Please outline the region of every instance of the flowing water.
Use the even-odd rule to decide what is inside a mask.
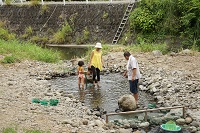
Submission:
[[[78,85],[78,81],[77,76],[72,76],[65,78],[60,78],[54,79],[50,81],[52,85],[53,86],[59,89],[65,89],[67,93],[72,94],[81,101],[85,103],[85,105],[91,108],[96,108],[97,106],[104,109],[108,113],[115,112],[115,111],[118,107],[118,100],[122,95],[126,94],[130,94],[128,80],[118,73],[114,73],[116,74],[101,75],[100,89],[96,88],[98,87],[93,87],[89,83],[88,87],[83,90],[79,90]],[[152,101],[149,95],[143,92],[139,92],[139,104],[140,104],[147,107],[148,103]]]

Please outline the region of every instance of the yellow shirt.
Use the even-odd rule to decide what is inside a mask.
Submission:
[[[94,52],[91,62],[91,66],[94,66],[95,68],[99,68],[100,72],[102,69],[102,60],[101,59],[102,55],[102,51],[99,51],[99,52],[95,50],[92,51]]]

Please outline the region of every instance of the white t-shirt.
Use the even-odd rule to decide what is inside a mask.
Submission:
[[[130,54],[129,59],[127,65],[128,76],[128,80],[132,80],[133,69],[136,68],[136,74],[134,78],[135,79],[140,79],[141,77],[141,76],[138,64],[137,60],[131,55]]]

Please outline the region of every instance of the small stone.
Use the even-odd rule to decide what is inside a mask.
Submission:
[[[192,122],[192,118],[190,117],[186,117],[185,120],[186,124],[190,124]]]

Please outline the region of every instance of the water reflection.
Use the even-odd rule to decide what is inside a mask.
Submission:
[[[48,48],[62,52],[61,53],[61,57],[64,59],[70,60],[70,59],[83,56],[85,55],[85,50],[86,52],[88,48],[77,48],[63,47],[48,47]]]
[[[90,105],[92,108],[96,108],[98,105],[102,105],[103,95],[102,97],[101,90],[100,89],[96,89],[93,87],[88,89],[91,89],[89,91],[91,95],[90,94],[90,99],[89,103],[90,101]]]
[[[85,90],[81,90],[83,89],[79,90],[79,100],[82,102],[84,102],[85,98],[85,94],[86,94]]]
[[[76,98],[85,103],[85,105],[91,108],[95,108],[98,107],[102,108],[109,113],[111,112],[115,112],[115,111],[118,107],[118,100],[122,95],[126,94],[130,94],[128,83],[127,79],[123,78],[120,74],[111,74],[107,75],[101,75],[101,88],[99,89],[96,87],[91,87],[93,86],[89,84],[87,88],[83,90],[79,90],[77,83],[77,77],[75,76],[70,76],[72,77],[54,79],[50,81],[52,85],[52,87],[59,89],[66,90],[67,93],[73,94]],[[144,93],[143,92],[139,92],[139,103],[141,103],[144,105],[148,105],[149,99],[148,101],[148,96]]]

